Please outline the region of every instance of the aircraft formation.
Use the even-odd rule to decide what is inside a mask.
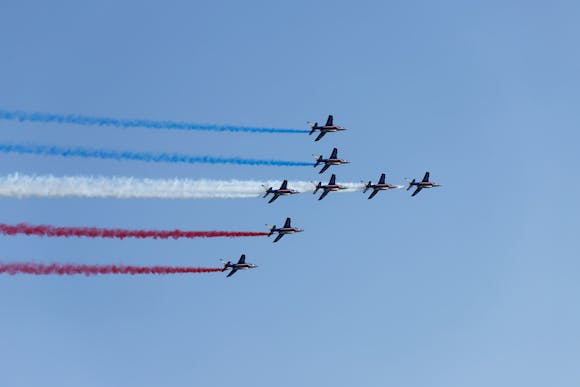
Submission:
[[[362,187],[362,192],[365,193],[370,190],[371,192],[367,199],[371,199],[375,197],[378,192],[393,189],[403,189],[403,185],[390,184],[386,182],[386,173],[381,173],[377,183],[373,184],[371,180]],[[314,168],[323,165],[318,173],[322,174],[328,170],[331,166],[336,166],[350,163],[351,162],[338,157],[338,149],[334,146],[329,157],[325,159],[322,154],[315,159]],[[311,125],[310,135],[317,131],[320,131],[314,141],[319,141],[328,133],[344,131],[349,129],[334,124],[334,119],[333,115],[329,115],[325,124],[321,126],[316,122]],[[317,200],[323,200],[329,193],[347,189],[344,185],[337,184],[336,180],[336,176],[333,172],[328,183],[324,184],[320,180],[314,187],[313,194],[321,193]],[[268,204],[272,203],[277,200],[280,196],[287,196],[300,193],[299,191],[288,187],[288,180],[283,180],[279,188],[269,187],[264,187],[265,191],[264,198],[271,194],[273,195],[268,202]],[[416,187],[411,196],[414,197],[423,189],[439,187],[442,185],[430,181],[430,172],[427,171],[421,181],[417,181],[417,179],[408,180],[407,192],[413,187]],[[284,226],[280,228],[273,226],[270,230],[268,236],[279,233],[273,242],[278,242],[284,235],[305,231],[291,226],[291,218],[287,217]],[[246,255],[243,253],[236,265],[228,261],[224,263],[223,271],[230,269],[230,272],[227,277],[231,276],[239,270],[255,268],[257,265],[249,264],[245,262]]]
[[[287,217],[282,227],[268,226],[267,232],[249,231],[239,232],[231,231],[134,230],[112,229],[100,229],[92,227],[62,227],[22,224],[12,225],[0,224],[0,234],[9,235],[21,234],[54,237],[127,238],[153,238],[158,239],[274,236],[273,243],[277,243],[286,235],[303,232],[303,229],[293,226],[291,217]],[[329,115],[324,125],[320,125],[316,122],[310,125],[310,130],[206,125],[166,121],[120,120],[106,118],[0,111],[0,119],[39,122],[57,122],[81,125],[108,125],[126,128],[139,127],[163,129],[272,133],[319,133],[313,141],[318,142],[329,133],[343,132],[349,129],[334,124],[334,115]],[[329,168],[349,164],[349,160],[338,158],[339,148],[334,147],[327,158],[320,154],[313,163],[270,160],[251,160],[204,157],[193,157],[170,154],[120,153],[80,148],[66,149],[51,147],[0,144],[0,151],[48,155],[126,159],[143,161],[231,163],[238,164],[321,167],[317,175],[324,174]],[[226,277],[230,277],[239,271],[257,268],[256,264],[246,262],[246,255],[242,254],[234,264],[231,260],[222,261],[223,267],[212,268],[194,267],[148,267],[104,265],[51,265],[20,263],[0,264],[0,273],[47,274],[154,274],[229,272]],[[213,197],[256,197],[269,198],[267,204],[275,202],[279,197],[290,196],[304,192],[320,193],[317,199],[322,201],[330,193],[344,190],[370,192],[367,199],[372,199],[381,191],[406,188],[405,186],[387,183],[386,174],[381,173],[376,183],[371,180],[366,183],[337,183],[336,173],[332,173],[327,183],[319,181],[308,188],[308,182],[297,182],[289,184],[288,180],[283,180],[280,186],[264,185],[261,195],[258,184],[255,196],[247,193],[247,186],[236,193],[235,187],[221,188],[232,191],[217,193]],[[75,186],[85,184],[81,196],[86,197],[148,198],[152,195],[147,189],[150,182],[136,183],[134,179],[127,179],[129,183],[139,187],[139,194],[133,189],[115,191],[117,196],[109,196],[120,184],[118,178],[110,184],[106,181],[95,181],[85,178],[76,179],[80,184],[63,183],[59,186],[46,187],[49,180],[53,185],[56,180],[51,177],[42,185],[40,191],[35,191],[28,187],[29,196],[51,196],[47,193],[53,189],[53,197],[74,196]],[[26,177],[16,176],[0,179],[0,184],[9,197],[22,197],[23,187],[40,185]],[[426,171],[422,179],[407,179],[406,191],[414,189],[410,197],[414,197],[424,189],[439,188],[441,184],[430,181],[430,172]],[[190,193],[192,198],[208,197],[208,189],[200,186],[200,182],[191,182]],[[161,198],[184,198],[183,192],[170,192],[168,187]],[[173,189],[177,186],[171,182],[162,182]],[[160,183],[156,182],[154,192],[159,192]],[[13,184],[7,190],[5,184]],[[91,196],[86,195],[89,191],[93,192]],[[15,184],[17,179],[22,185]]]

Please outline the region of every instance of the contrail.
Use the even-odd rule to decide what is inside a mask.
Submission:
[[[185,267],[157,266],[146,267],[140,266],[108,265],[87,265],[65,264],[48,264],[26,263],[0,263],[0,274],[6,274],[15,275],[19,274],[40,275],[83,275],[90,276],[110,274],[123,274],[136,275],[155,274],[159,275],[176,274],[186,274],[201,273],[222,272],[223,268]]]
[[[113,238],[117,239],[134,238],[142,239],[147,238],[158,239],[203,238],[226,237],[249,237],[268,236],[268,232],[246,232],[224,231],[193,231],[171,230],[137,230],[115,229],[88,227],[59,227],[48,225],[40,225],[18,224],[14,225],[0,224],[0,234],[7,235],[22,235],[33,236],[56,237],[77,237],[100,238]]]
[[[164,129],[196,131],[235,132],[266,133],[308,133],[308,130],[280,128],[256,127],[249,126],[219,125],[202,124],[185,122],[167,121],[161,121],[137,119],[119,119],[79,115],[54,114],[31,112],[14,111],[0,110],[0,119],[24,122],[24,121],[48,123],[71,124],[90,126],[110,126],[122,128],[134,128],[138,127],[154,129]]]
[[[232,180],[228,181],[212,180],[170,179],[143,179],[128,177],[106,177],[72,176],[56,177],[51,175],[43,176],[36,176],[15,174],[0,177],[0,197],[15,197],[19,198],[34,197],[59,198],[70,197],[132,199],[140,198],[171,199],[233,198],[255,198],[264,194],[264,187],[279,187],[282,181],[246,181]],[[288,186],[301,192],[313,193],[314,188],[313,182],[301,181],[289,182]],[[361,191],[365,186],[361,183],[344,183],[339,183],[348,188],[344,192]]]
[[[313,166],[312,162],[285,161],[279,160],[247,159],[236,157],[193,156],[180,154],[164,153],[131,152],[127,151],[103,150],[78,147],[65,147],[38,145],[8,144],[4,144],[0,143],[0,152],[11,153],[28,154],[68,157],[91,158],[106,159],[119,161],[126,160],[150,162],[180,163],[195,164],[201,163],[210,164],[229,164],[262,166]]]

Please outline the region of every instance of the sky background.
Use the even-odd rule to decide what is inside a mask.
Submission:
[[[578,229],[580,181],[577,177],[580,97],[579,4],[573,1],[297,1],[94,2],[0,1],[0,109],[305,129],[307,120],[322,121],[332,112],[336,123],[352,130],[327,136],[320,143],[303,134],[239,134],[0,122],[0,141],[9,142],[308,161],[313,153],[327,156],[334,145],[353,164],[332,168],[340,181],[376,180],[382,171],[391,183],[402,184],[406,176],[420,178],[427,169],[442,188],[426,190],[413,199],[407,191],[381,192],[370,202],[363,193],[331,194],[319,203],[312,194],[282,198],[270,206],[260,199],[218,200],[0,199],[1,222],[126,228],[260,231],[288,216],[306,232],[273,243],[266,238],[160,241],[0,237],[0,261],[109,264],[213,266],[244,253],[260,268],[225,279],[224,275],[61,277],[1,276],[0,283],[2,346],[0,365],[4,386],[295,386],[299,385],[366,386],[579,386],[580,331]],[[0,173],[124,176],[162,178],[263,179],[317,180],[319,175],[310,167],[260,167],[156,164],[0,154]]]

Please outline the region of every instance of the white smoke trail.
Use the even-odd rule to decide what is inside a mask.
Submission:
[[[56,177],[51,175],[44,176],[24,175],[18,173],[0,177],[0,197],[15,197],[19,198],[34,197],[48,197],[52,198],[73,197],[96,198],[118,198],[122,199],[139,198],[182,199],[215,198],[256,198],[264,193],[264,186],[278,188],[282,181],[246,181],[232,180],[228,181],[212,180],[172,179],[158,179],[123,177],[107,177],[73,176]],[[288,187],[303,192],[313,192],[314,182],[298,181],[288,183]],[[346,192],[361,190],[363,186],[359,183],[338,183],[347,187]]]

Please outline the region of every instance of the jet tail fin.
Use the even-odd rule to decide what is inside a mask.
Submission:
[[[273,225],[270,229],[270,231],[268,235],[269,238],[272,234],[273,235],[275,228],[276,230],[276,225]]]
[[[316,163],[314,165],[315,168],[322,162],[323,156],[321,155],[316,159]]]
[[[321,184],[322,186],[321,182],[317,182],[319,183],[317,184],[313,193],[314,194],[316,194],[319,189],[321,189]]]
[[[372,188],[371,187],[371,183],[372,184],[370,180],[366,185],[363,191],[363,193],[366,193],[368,189]]]
[[[414,184],[415,186],[416,180],[416,179],[411,180],[413,181],[409,181],[408,180],[409,184],[406,190],[409,191]]]
[[[272,189],[272,187],[268,187],[270,188],[266,189],[266,191],[264,195],[263,194],[263,198],[265,198],[271,193]]]
[[[312,135],[318,127],[318,122],[315,122],[311,127],[311,132],[310,130],[309,135]]]
[[[231,261],[225,261],[220,259],[220,260],[224,265],[223,269],[222,267],[222,272],[227,270],[229,265],[231,264]]]

